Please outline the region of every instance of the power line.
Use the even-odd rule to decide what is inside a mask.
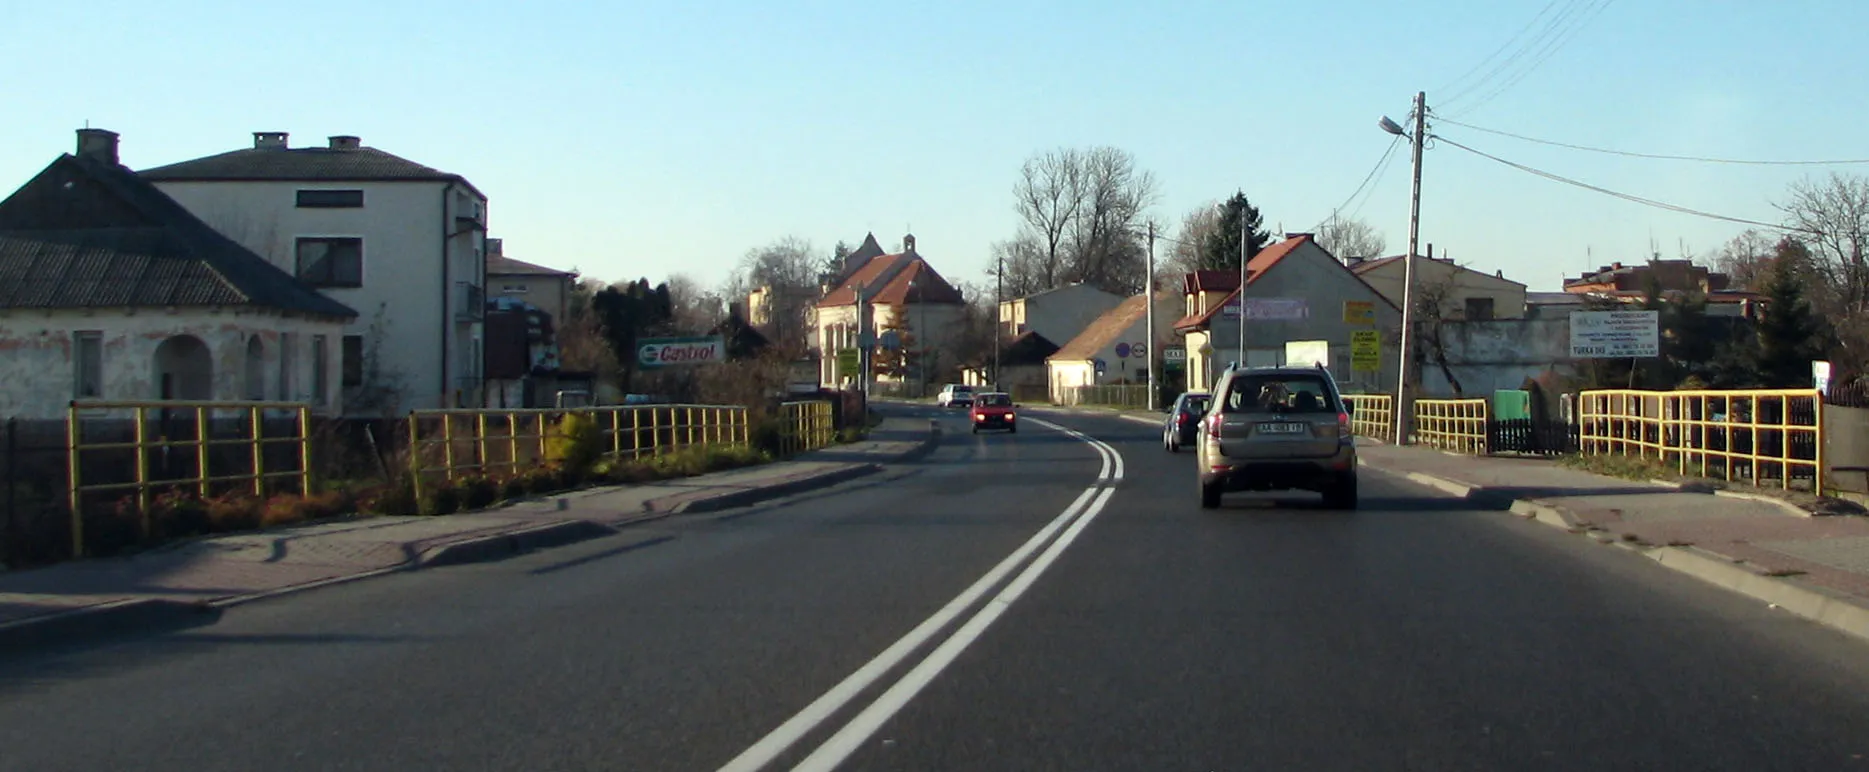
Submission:
[[[1460,99],[1484,86],[1494,78],[1507,71],[1534,46],[1540,44],[1543,40],[1555,27],[1557,23],[1574,11],[1577,0],[1566,0],[1565,7],[1545,22],[1545,27],[1533,37],[1517,44],[1517,49],[1478,79],[1457,92],[1442,102],[1445,104]],[[1557,5],[1556,0],[1552,0],[1526,26],[1522,31],[1507,42],[1508,47],[1543,18]]]
[[[1442,122],[1483,132],[1540,144],[1612,155],[1641,158],[1727,164],[1756,165],[1844,165],[1869,163],[1869,159],[1815,160],[1766,160],[1734,159],[1635,152],[1588,146],[1542,139],[1479,126],[1441,117]]]
[[[1479,70],[1509,47],[1527,32],[1557,4],[1559,0],[1549,0],[1541,11],[1491,53],[1458,77],[1433,91],[1438,92],[1449,90]],[[1492,77],[1493,73],[1489,73],[1485,78],[1475,82],[1476,84]]]
[[[1480,97],[1479,101],[1462,108],[1462,114],[1470,114],[1499,96],[1527,77],[1567,44],[1585,27],[1607,8],[1614,0],[1601,0],[1579,11],[1566,26],[1537,51],[1530,64],[1508,78],[1497,87]]]
[[[1312,228],[1311,232],[1317,232],[1326,223],[1333,219],[1359,195],[1368,187],[1372,179],[1385,168],[1395,149],[1400,143],[1402,137],[1398,135],[1393,138],[1391,143],[1376,163],[1366,175],[1357,187],[1339,206],[1332,209],[1331,214]]]
[[[1597,192],[1628,201],[1675,212],[1731,222],[1787,231],[1816,233],[1811,229],[1795,227],[1716,214],[1619,192],[1538,169],[1501,158],[1437,135],[1434,139],[1488,159],[1544,178]]]

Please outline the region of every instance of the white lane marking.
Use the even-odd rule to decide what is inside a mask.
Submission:
[[[794,768],[792,772],[830,772],[854,753],[888,720],[898,712],[985,632],[1050,566],[1100,513],[1115,492],[1115,488],[1104,488],[1095,500],[1049,548],[950,637],[881,696]]]
[[[718,772],[757,772],[909,656],[957,618],[1081,513],[1099,492],[1094,484],[1087,488],[1059,515],[955,598],[879,654],[721,768]],[[1103,468],[1107,474],[1115,450],[1093,443],[1092,447],[1103,457]]]
[[[1104,466],[1099,476],[1099,481],[1121,481],[1124,476],[1124,464],[1122,456],[1111,446],[1097,439],[1072,429],[1040,419],[1027,419],[1033,423],[1062,432],[1076,439],[1090,444],[1100,452],[1106,454]]]
[[[1164,422],[1160,420],[1138,416],[1126,415],[1121,415],[1120,418],[1124,420],[1128,420],[1156,427],[1161,427]]]

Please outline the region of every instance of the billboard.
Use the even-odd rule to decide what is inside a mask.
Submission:
[[[645,338],[639,340],[638,355],[639,366],[644,369],[717,363],[725,361],[724,339],[720,336],[702,336],[698,337]]]
[[[1651,358],[1659,356],[1658,311],[1647,310],[1643,311],[1575,311],[1570,318],[1570,339],[1571,357],[1577,359],[1606,358],[1612,359],[1631,358]]]

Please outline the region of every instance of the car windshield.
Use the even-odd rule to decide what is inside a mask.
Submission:
[[[1223,413],[1325,413],[1334,412],[1325,380],[1319,376],[1297,375],[1243,375],[1232,380],[1223,405]]]
[[[1011,407],[1012,401],[1009,395],[1000,393],[987,393],[978,395],[975,400],[975,404],[979,406],[992,407]]]

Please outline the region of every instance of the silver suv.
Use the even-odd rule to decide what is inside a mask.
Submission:
[[[1350,426],[1349,410],[1329,372],[1322,367],[1229,368],[1213,391],[1215,396],[1198,430],[1198,475],[1202,508],[1218,508],[1224,492],[1299,489],[1322,492],[1326,507],[1351,510],[1357,506],[1356,451]]]

